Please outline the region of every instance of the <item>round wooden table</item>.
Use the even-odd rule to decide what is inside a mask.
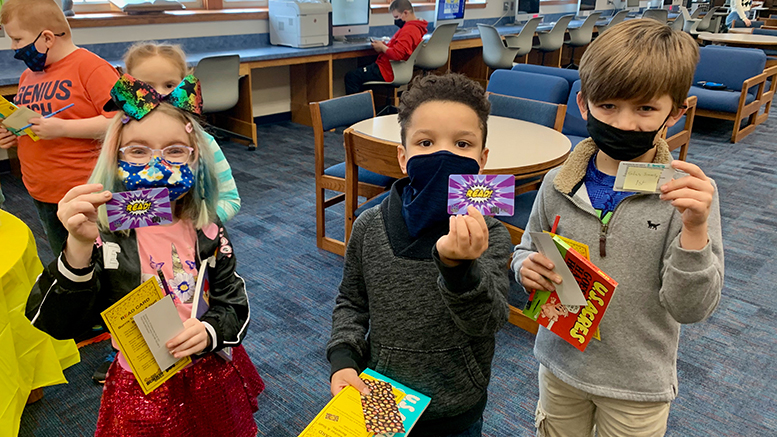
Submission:
[[[568,138],[556,130],[530,122],[491,115],[488,120],[488,135],[486,147],[490,150],[487,163],[483,173],[488,174],[512,174],[519,176],[529,175],[555,167],[564,162],[571,149],[571,143]],[[364,120],[351,126],[353,130],[372,137],[397,144],[401,144],[400,129],[396,115],[392,114]]]
[[[716,33],[702,32],[698,34],[698,38],[704,41],[727,45],[730,46],[756,48],[768,49],[769,48],[777,48],[777,36],[745,34],[739,33]]]

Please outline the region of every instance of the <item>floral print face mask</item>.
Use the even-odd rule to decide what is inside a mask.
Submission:
[[[171,202],[181,199],[192,187],[194,182],[194,176],[192,171],[188,164],[171,164],[159,157],[155,157],[144,165],[132,164],[119,159],[119,176],[124,183],[127,190],[134,190],[147,188],[168,187]]]

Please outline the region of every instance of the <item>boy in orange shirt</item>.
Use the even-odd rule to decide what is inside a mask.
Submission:
[[[0,22],[11,40],[11,48],[16,51],[15,58],[24,61],[28,68],[22,74],[14,103],[31,109],[45,116],[72,103],[72,107],[50,118],[32,118],[32,129],[41,139],[36,142],[27,136],[15,137],[5,129],[0,128],[0,149],[17,146],[25,186],[33,199],[53,253],[58,256],[67,237],[67,232],[57,217],[57,203],[72,188],[86,183],[97,159],[101,139],[113,114],[101,110],[110,97],[110,89],[119,76],[116,70],[104,60],[85,49],[75,46],[71,37],[71,30],[58,2],[54,0],[6,0],[0,12]]]

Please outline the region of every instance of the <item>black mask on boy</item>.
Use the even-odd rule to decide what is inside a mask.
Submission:
[[[406,22],[401,19],[398,18],[394,20],[394,24],[401,29],[405,24],[405,23]]]
[[[648,152],[653,146],[656,135],[662,130],[669,117],[669,115],[657,130],[648,132],[642,131],[631,131],[623,130],[597,120],[589,110],[587,118],[587,129],[589,134],[599,149],[612,158],[619,161],[629,161],[638,157]]]
[[[402,198],[402,213],[410,235],[414,238],[419,236],[422,232],[435,224],[447,220],[450,216],[447,212],[448,184],[449,176],[453,174],[477,174],[480,170],[480,166],[477,160],[457,155],[448,151],[440,151],[431,154],[423,155],[417,155],[409,159],[407,163],[407,173],[411,181],[401,194]]]

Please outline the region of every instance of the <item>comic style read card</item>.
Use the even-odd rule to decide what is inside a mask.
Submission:
[[[133,191],[113,193],[112,199],[107,202],[106,206],[110,230],[114,231],[172,223],[172,213],[168,188],[158,188],[142,189]]]
[[[398,406],[390,383],[381,381],[362,378],[370,390],[368,395],[361,395],[362,408],[367,432],[374,433],[404,433],[403,419],[399,412]]]
[[[515,191],[515,175],[490,175],[472,174],[470,175],[451,175],[449,179],[447,210],[449,214],[466,214],[467,206],[472,206],[479,210],[483,215],[500,216],[510,216],[514,215]]]

